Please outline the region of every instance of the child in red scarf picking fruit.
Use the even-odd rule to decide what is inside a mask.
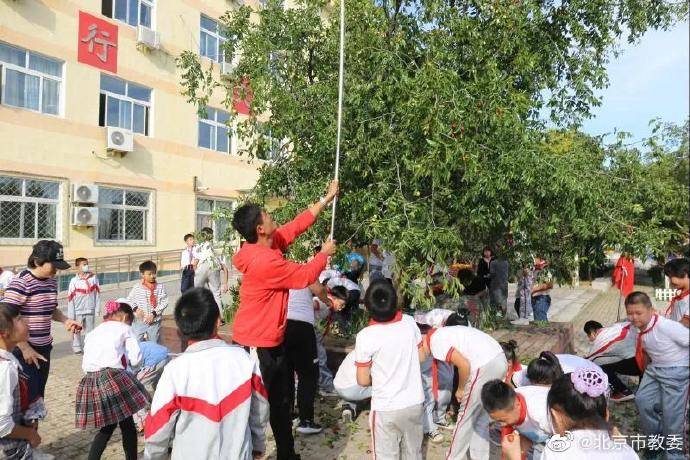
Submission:
[[[132,327],[139,341],[146,340],[158,343],[159,338],[159,331],[162,314],[168,305],[168,297],[163,286],[156,282],[157,271],[157,267],[154,262],[148,260],[140,264],[139,269],[142,278],[142,282],[133,286],[128,296],[128,300],[134,312],[135,318]]]

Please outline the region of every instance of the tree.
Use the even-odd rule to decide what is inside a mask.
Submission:
[[[464,258],[513,231],[518,253],[541,252],[563,268],[593,238],[617,245],[628,227],[628,219],[610,189],[622,180],[623,168],[606,168],[607,157],[598,141],[570,131],[598,102],[594,91],[607,85],[605,65],[624,29],[632,42],[650,28],[665,28],[687,16],[687,4],[636,0],[522,0],[518,1],[474,0],[346,0],[346,37],[345,94],[341,173],[343,195],[339,203],[335,233],[337,240],[380,238],[397,256],[403,285],[425,274],[430,261]],[[277,219],[287,219],[317,197],[332,174],[335,146],[338,64],[338,19],[336,6],[320,0],[297,0],[294,8],[285,9],[275,0],[257,12],[245,6],[226,13],[221,21],[229,34],[225,54],[235,56],[238,64],[230,80],[215,82],[211,68],[204,68],[194,53],[185,51],[179,58],[185,95],[202,110],[211,91],[223,91],[229,108],[235,99],[251,94],[252,117],[237,123],[234,134],[250,143],[245,153],[249,158],[264,157],[269,146],[282,142],[280,156],[262,166],[253,200],[277,197],[284,203],[276,211]],[[630,238],[647,243],[663,222],[637,227]],[[547,110],[558,131],[547,132],[538,114]],[[315,240],[328,233],[326,218],[307,237]]]

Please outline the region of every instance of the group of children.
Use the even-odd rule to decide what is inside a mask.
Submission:
[[[682,439],[680,446],[665,445],[667,459],[686,458],[688,374],[688,260],[679,259],[668,264],[665,272],[681,292],[662,315],[655,310],[647,294],[635,291],[624,300],[629,322],[606,327],[591,321],[584,325],[593,347],[587,358],[543,352],[524,369],[516,356],[516,342],[500,343],[487,334],[468,325],[466,315],[439,309],[411,317],[399,311],[396,289],[386,280],[372,281],[363,298],[371,322],[357,334],[354,351],[345,358],[334,378],[334,388],[343,400],[343,415],[353,416],[362,400],[370,399],[370,423],[373,458],[422,458],[423,437],[438,441],[437,428],[453,428],[445,413],[454,396],[457,419],[446,458],[496,458],[496,448],[505,460],[529,458],[557,459],[581,456],[627,460],[638,456],[626,443],[616,442],[609,421],[608,402],[634,398],[616,374],[643,375],[635,399],[640,415],[640,428],[644,434]],[[102,323],[72,345],[83,353],[84,376],[76,391],[76,423],[79,428],[98,428],[88,458],[99,459],[117,425],[121,428],[125,459],[137,457],[137,413],[148,412],[145,423],[145,458],[213,458],[246,459],[261,457],[265,451],[265,429],[268,417],[268,396],[258,365],[244,347],[227,344],[216,336],[222,320],[213,293],[200,287],[186,291],[175,305],[174,318],[189,347],[170,363],[160,350],[148,349],[152,361],[146,364],[147,344],[157,342],[161,314],[167,306],[167,296],[156,280],[156,265],[149,261],[141,264],[142,282],[134,286],[128,298],[105,302]],[[30,458],[32,449],[41,442],[34,422],[27,420],[26,378],[11,351],[28,336],[28,327],[17,306],[0,303],[0,378],[4,383],[0,397],[0,453],[9,458]],[[297,375],[300,427],[314,429],[313,400],[317,377],[316,343],[301,343],[308,335],[298,323],[295,333],[286,334],[285,345]],[[328,281],[291,293],[288,320],[313,326],[314,312],[342,310],[349,296],[344,286],[328,286]],[[88,330],[98,305],[97,278],[88,271],[88,260],[79,260],[79,272],[70,286],[70,314]],[[157,374],[153,401],[140,378]],[[86,297],[91,296],[95,304],[92,314]]]

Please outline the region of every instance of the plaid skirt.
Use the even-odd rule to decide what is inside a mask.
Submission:
[[[142,384],[133,376],[123,369],[106,368],[96,372],[89,372],[82,379],[78,386],[76,394],[76,410],[75,423],[77,428],[84,429],[91,427],[100,428],[118,423],[128,418],[140,410],[145,409],[150,398],[148,393]]]

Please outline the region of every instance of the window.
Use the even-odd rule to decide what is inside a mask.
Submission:
[[[148,221],[150,212],[150,192],[103,187],[99,187],[99,198],[98,202],[99,214],[97,233],[99,241],[149,241],[148,231],[149,227]]]
[[[141,25],[152,29],[152,21],[154,6],[154,0],[102,0],[102,15],[116,19],[133,26]]]
[[[204,148],[226,153],[230,153],[230,143],[228,122],[230,117],[229,113],[224,111],[210,108],[206,108],[206,117],[199,117],[198,128],[198,146]]]
[[[63,74],[63,62],[37,54],[33,52],[5,44],[0,43],[0,80],[2,84],[2,90],[0,98],[3,104],[24,108],[43,113],[57,115],[61,114],[60,97]]]
[[[60,182],[0,175],[0,238],[19,239],[25,239],[58,238],[58,210],[60,190]]]
[[[205,56],[216,62],[221,62],[223,61],[230,62],[230,59],[224,57],[224,45],[227,40],[226,35],[220,24],[216,21],[202,15],[200,21],[200,55]]]
[[[213,213],[224,209],[229,211],[233,211],[236,203],[231,200],[221,200],[215,199],[197,198],[196,203],[196,231],[200,231],[203,227],[211,227],[214,231],[214,239],[218,241],[222,239],[230,223],[227,219],[213,219]]]
[[[99,112],[99,125],[127,129],[140,134],[149,135],[149,120],[151,105],[151,90],[142,86],[103,74],[101,74]]]

